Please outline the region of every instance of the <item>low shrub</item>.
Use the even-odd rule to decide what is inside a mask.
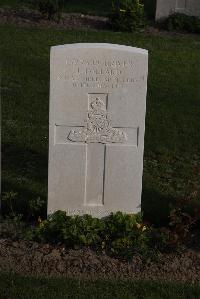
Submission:
[[[0,237],[15,239],[27,239],[31,241],[44,242],[55,244],[62,244],[67,248],[71,248],[78,249],[86,246],[98,251],[104,252],[110,255],[118,258],[127,259],[131,258],[135,254],[141,255],[145,260],[155,258],[158,252],[170,252],[179,251],[183,249],[193,228],[200,220],[200,205],[195,205],[192,210],[188,209],[188,199],[183,199],[177,200],[171,208],[169,219],[169,225],[164,227],[154,227],[150,224],[145,224],[140,214],[125,214],[121,212],[113,213],[106,217],[101,219],[95,218],[90,215],[76,216],[69,216],[63,211],[58,211],[49,216],[46,220],[42,220],[39,216],[37,223],[30,223],[31,216],[37,214],[43,203],[39,197],[34,201],[30,201],[29,206],[30,211],[27,217],[21,214],[17,214],[14,208],[14,202],[18,194],[12,191],[4,194],[1,201],[7,203],[10,211],[8,215],[0,220]],[[30,221],[21,222],[26,219]]]
[[[147,249],[147,233],[148,229],[141,223],[141,218],[137,215],[132,215],[124,214],[120,212],[112,213],[107,217],[102,219],[94,218],[90,215],[76,216],[67,216],[65,212],[61,211],[57,211],[46,220],[40,221],[33,235],[33,239],[42,242],[61,243],[70,248],[79,248],[85,246],[89,246],[97,250],[102,250],[118,257],[127,258],[132,256],[135,252],[140,253]]]
[[[153,251],[168,252],[179,251],[183,249],[193,226],[200,220],[200,209],[196,210],[196,214],[192,216],[184,212],[184,208],[178,206],[170,211],[170,222],[168,227],[155,228],[155,227],[142,223],[142,218],[140,214],[133,215],[121,213],[123,212],[112,213],[107,217],[100,219],[94,218],[90,215],[76,216],[67,216],[65,212],[61,211],[58,211],[53,214],[46,220],[42,221],[40,220],[32,236],[33,240],[41,242],[60,243],[64,244],[66,247],[75,249],[88,246],[96,250],[102,250],[113,256],[121,258],[131,258],[136,253],[141,255],[146,258],[151,257]]]
[[[123,31],[132,32],[140,30],[144,28],[145,27],[145,23],[144,6],[141,2],[140,0],[118,0],[120,1],[115,0],[112,4],[112,11],[110,15],[110,24],[113,30],[118,31]]]
[[[55,18],[59,21],[61,17],[61,15],[64,5],[65,0],[36,0],[36,6],[39,11],[50,20]]]
[[[184,31],[192,33],[200,33],[200,18],[193,16],[189,16],[184,14],[178,13],[176,13],[172,15],[166,20],[166,28],[170,31]]]
[[[135,252],[143,254],[146,250],[148,245],[148,230],[146,226],[142,223],[142,219],[139,214],[134,215],[124,214],[120,212],[115,213],[111,213],[109,217],[105,218],[104,222],[105,224],[105,231],[104,233],[105,243],[107,250],[116,256],[121,257],[131,257]]]
[[[43,241],[47,242],[56,243],[61,242],[67,247],[78,248],[84,246],[92,246],[97,245],[101,242],[102,234],[104,230],[104,223],[100,220],[89,215],[77,216],[71,217],[73,216],[67,216],[65,212],[61,211],[58,211],[53,214],[46,220],[42,221],[39,221],[39,225],[35,232],[35,239],[39,241]]]

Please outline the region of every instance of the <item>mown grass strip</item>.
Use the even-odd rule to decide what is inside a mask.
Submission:
[[[9,298],[10,299],[54,299],[78,298],[85,299],[109,298],[142,299],[199,299],[200,297],[200,286],[196,285],[186,284],[171,282],[147,281],[116,281],[112,280],[108,281],[101,280],[93,281],[77,279],[59,278],[40,278],[23,276],[15,274],[6,274],[0,273],[0,298],[3,299]]]

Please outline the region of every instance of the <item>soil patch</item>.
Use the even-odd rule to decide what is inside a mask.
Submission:
[[[96,16],[87,15],[79,13],[63,13],[61,19],[59,23],[54,20],[49,20],[42,15],[39,11],[25,8],[21,9],[0,8],[0,24],[7,24],[26,27],[52,28],[63,29],[69,29],[92,30],[110,30],[109,21],[108,17]],[[196,38],[200,37],[200,34],[194,34],[175,32],[170,32],[154,26],[148,26],[145,32],[147,35],[162,36],[177,36],[181,37],[186,36],[195,36]]]
[[[0,24],[11,24],[21,26],[30,27],[52,27],[62,29],[79,29],[102,30],[108,28],[108,18],[104,17],[94,16],[79,14],[63,14],[61,19],[59,23],[53,20],[49,20],[43,16],[37,10],[23,9],[17,10],[1,8],[0,11]]]
[[[67,250],[61,246],[54,246],[47,244],[39,244],[34,242],[22,241],[13,241],[9,239],[0,239],[0,271],[6,272],[11,271],[27,275],[36,275],[74,277],[94,279],[100,278],[107,279],[113,278],[122,279],[149,279],[154,280],[161,279],[171,281],[175,281],[195,283],[200,282],[200,251],[190,249],[180,254],[160,254],[158,261],[154,262],[144,263],[139,255],[133,256],[132,260],[128,262],[112,258],[104,254],[98,254],[89,249],[71,250]]]

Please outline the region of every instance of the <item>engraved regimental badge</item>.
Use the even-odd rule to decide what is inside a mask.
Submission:
[[[97,97],[94,101],[92,101],[90,105],[90,109],[87,113],[87,119],[85,122],[85,127],[75,130],[71,130],[68,136],[68,140],[75,142],[96,143],[104,143],[102,144],[111,143],[124,143],[127,139],[125,132],[111,126],[111,119],[110,119],[104,103]]]

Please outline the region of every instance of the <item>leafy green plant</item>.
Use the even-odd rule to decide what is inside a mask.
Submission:
[[[6,217],[5,221],[1,221],[0,226],[1,232],[0,236],[14,238],[14,239],[21,238],[42,242],[47,242],[55,244],[61,243],[67,247],[76,249],[86,246],[94,249],[98,251],[102,251],[119,258],[128,259],[132,257],[135,253],[141,255],[145,260],[154,258],[157,251],[163,252],[178,251],[182,249],[188,237],[192,227],[200,220],[200,207],[198,206],[193,210],[193,214],[189,214],[186,210],[188,203],[186,199],[177,201],[174,207],[171,207],[169,219],[169,226],[159,228],[155,228],[143,223],[141,214],[127,214],[120,212],[112,213],[107,217],[99,219],[95,218],[90,215],[76,216],[69,216],[63,211],[58,211],[49,216],[46,220],[42,220],[39,216],[37,225],[29,228],[22,222],[22,215],[16,214],[13,205],[13,203],[17,195],[15,192],[9,192],[3,195],[3,201],[7,202],[10,209],[10,214]],[[36,201],[29,201],[30,216],[40,209],[43,202],[39,197]]]
[[[71,225],[71,222],[72,218],[66,215],[67,214],[63,211],[58,211],[50,215],[48,219],[43,221],[39,218],[38,221],[38,226],[36,229],[34,237],[37,241],[44,241],[48,242],[55,243],[61,242],[64,243],[63,232],[67,225]]]
[[[51,242],[61,242],[66,245],[66,247],[78,248],[82,246],[96,246],[101,244],[104,230],[104,223],[100,219],[94,218],[90,215],[78,216],[70,217],[72,216],[67,216],[65,212],[61,211],[58,211],[53,214],[46,220],[39,223],[39,227],[36,229],[36,233],[35,235],[36,239]]]
[[[200,18],[193,16],[189,16],[184,14],[178,13],[176,13],[170,16],[169,17],[166,22],[166,26],[169,31],[174,31],[172,30],[181,31],[185,31],[193,33],[200,33]]]
[[[90,215],[76,216],[67,216],[65,212],[61,211],[57,211],[46,220],[42,221],[40,220],[34,234],[34,239],[38,241],[43,241],[55,243],[62,243],[69,248],[79,248],[85,246],[89,246],[97,250],[103,250],[113,255],[124,258],[131,257],[135,252],[142,253],[147,249],[147,229],[141,222],[141,215],[131,215],[120,213],[122,212],[113,213],[108,217],[101,219],[94,218]]]
[[[142,220],[140,215],[135,215],[123,214],[121,211],[116,213],[111,213],[109,217],[105,221],[105,238],[106,246],[107,250],[120,257],[130,257],[136,252],[141,253],[146,250],[147,244],[147,229],[145,225],[140,221]]]
[[[62,0],[36,0],[36,5],[40,12],[50,20],[53,19],[57,18],[58,22],[60,20],[62,11],[63,10],[64,2],[66,1]]]
[[[85,246],[91,246],[96,247],[100,245],[102,241],[104,231],[105,227],[103,222],[99,219],[93,217],[89,215],[84,215],[82,216],[75,216],[72,221],[73,222],[71,226],[67,226],[63,233],[65,244],[73,244],[73,247],[78,248],[76,247]]]
[[[120,0],[118,1],[114,1],[112,4],[112,12],[110,16],[110,23],[113,30],[120,31],[125,31],[132,32],[140,30],[144,28],[145,27],[145,23],[144,6],[141,2],[140,0]]]

